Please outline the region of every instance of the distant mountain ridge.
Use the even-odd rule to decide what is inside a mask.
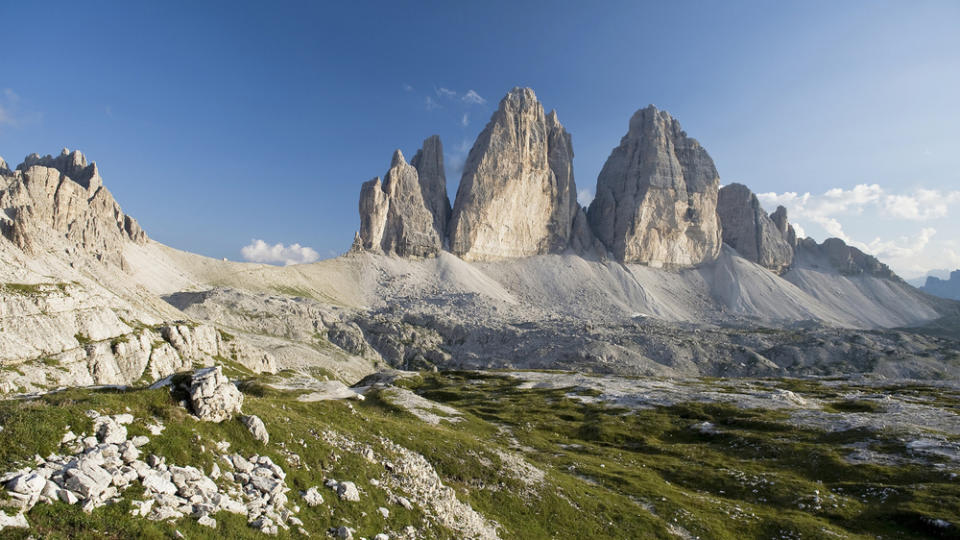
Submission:
[[[928,276],[924,285],[920,289],[925,292],[939,297],[957,300],[960,300],[960,270],[953,270],[950,274],[948,279],[943,279],[933,276]]]

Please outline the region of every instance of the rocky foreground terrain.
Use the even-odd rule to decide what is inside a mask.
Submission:
[[[902,538],[958,535],[958,395],[960,355],[960,303],[929,295],[906,284],[882,262],[836,239],[798,238],[783,207],[768,215],[747,186],[724,184],[708,153],[670,115],[651,106],[637,111],[597,179],[597,197],[588,209],[576,203],[572,137],[530,89],[516,88],[504,98],[469,154],[453,203],[447,196],[441,140],[430,136],[410,161],[397,150],[385,175],[361,184],[359,229],[349,254],[308,265],[280,267],[215,260],[169,248],[151,239],[109,193],[96,167],[78,151],[29,156],[14,169],[0,161],[0,537],[334,537],[345,538]]]

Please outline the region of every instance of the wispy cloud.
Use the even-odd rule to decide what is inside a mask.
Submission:
[[[2,97],[0,97],[0,126],[16,126],[17,122],[14,116],[14,112],[17,108],[19,103],[19,97],[11,88],[5,88],[2,93]]]
[[[947,255],[946,241],[936,241],[937,228],[925,226],[912,233],[903,233],[918,225],[950,218],[952,206],[960,205],[960,191],[917,189],[903,193],[892,192],[876,184],[861,184],[849,189],[835,188],[818,195],[808,193],[762,193],[757,196],[768,210],[780,204],[786,207],[799,237],[805,237],[807,233],[793,219],[797,218],[806,224],[816,225],[830,236],[840,238],[847,243],[876,256],[893,267],[896,271],[914,273],[942,266]],[[877,225],[870,230],[877,235],[868,242],[850,236],[843,224],[851,219],[866,220]]]
[[[319,254],[313,249],[296,243],[286,246],[281,243],[271,245],[259,239],[253,239],[250,244],[241,248],[241,254],[244,260],[251,262],[288,265],[314,262],[319,258]]]
[[[414,87],[412,85],[405,83],[402,84],[402,89],[406,92],[412,92],[414,91]]]
[[[454,98],[457,96],[457,92],[444,87],[435,88],[435,92],[438,97],[450,98]]]
[[[882,259],[902,259],[916,257],[924,252],[937,231],[933,228],[923,228],[916,236],[901,236],[892,240],[883,240],[877,238],[867,244],[868,251]]]
[[[34,122],[39,122],[42,118],[42,113],[24,111],[21,106],[21,98],[12,88],[4,88],[0,93],[0,131],[6,126],[15,128]]]
[[[431,96],[426,96],[425,101],[426,110],[430,111],[443,107]]]
[[[461,99],[466,103],[471,104],[484,104],[487,100],[481,96],[474,90],[470,89],[463,95]]]
[[[468,113],[464,113],[462,116],[461,121],[461,125],[465,127],[468,126],[470,122]]]

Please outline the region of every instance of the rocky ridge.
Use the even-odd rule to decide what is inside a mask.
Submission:
[[[79,249],[104,262],[124,268],[127,264],[122,255],[124,240],[142,244],[146,242],[146,235],[134,218],[124,214],[108,190],[104,187],[95,163],[88,164],[81,152],[64,149],[58,157],[30,155],[9,176],[4,172],[6,186],[0,194],[0,232],[18,247],[28,253],[36,253],[43,248],[51,234],[63,235]]]
[[[924,285],[921,289],[926,293],[945,298],[960,300],[960,270],[955,270],[950,273],[949,279],[944,280],[934,276],[928,276]]]
[[[795,233],[787,221],[787,210],[781,205],[775,213],[769,215],[764,211],[755,195],[744,185],[735,183],[724,186],[719,191],[717,210],[721,225],[723,242],[736,249],[739,254],[748,260],[759,264],[779,274],[785,272],[792,263],[795,240]]]

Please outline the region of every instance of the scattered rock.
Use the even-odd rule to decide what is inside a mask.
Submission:
[[[246,459],[237,454],[225,457],[225,462],[238,471],[236,476],[229,472],[221,475],[228,485],[222,490],[213,479],[195,467],[168,465],[164,458],[152,455],[142,462],[134,440],[119,440],[119,433],[127,434],[123,426],[135,420],[131,415],[104,416],[92,415],[100,440],[94,438],[94,445],[80,445],[75,437],[63,446],[75,448],[75,455],[66,456],[52,455],[45,459],[37,457],[37,470],[25,469],[5,474],[0,479],[22,512],[26,512],[39,502],[63,501],[68,504],[79,504],[86,513],[116,501],[124,490],[139,480],[144,490],[144,499],[132,502],[132,515],[156,521],[176,520],[191,515],[203,526],[217,528],[217,522],[211,516],[221,511],[245,515],[250,523],[266,534],[277,534],[280,528],[287,529],[287,522],[302,525],[292,514],[299,509],[286,508],[288,488],[285,483],[286,473],[266,456],[254,456]],[[214,465],[211,476],[221,476],[219,467]],[[18,517],[0,519],[19,524]]]
[[[0,531],[6,528],[29,528],[29,524],[24,514],[18,513],[12,516],[8,515],[4,512],[0,510]]]
[[[194,373],[191,379],[189,391],[192,408],[194,413],[199,419],[218,423],[228,419],[241,412],[243,395],[231,381],[224,375],[220,366],[200,370]]]
[[[308,506],[315,507],[324,503],[324,500],[317,487],[312,487],[302,494],[304,499]]]
[[[341,500],[344,500],[354,502],[360,502],[360,496],[359,491],[354,482],[347,481],[341,482],[331,479],[327,481],[326,485],[335,491]]]
[[[333,529],[333,536],[342,540],[353,540],[353,535],[354,529],[345,526],[341,526]]]
[[[254,415],[250,415],[248,416],[244,416],[240,419],[248,429],[255,439],[265,444],[269,444],[269,434],[262,420],[258,417]]]

